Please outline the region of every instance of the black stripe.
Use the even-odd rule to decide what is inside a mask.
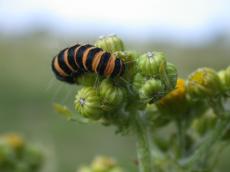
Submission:
[[[79,70],[79,68],[77,64],[75,62],[74,56],[75,56],[74,52],[76,48],[77,48],[81,45],[78,44],[77,45],[70,47],[68,51],[68,54],[67,58],[70,65],[74,70]]]
[[[75,82],[74,78],[69,76],[70,77],[64,77],[62,81],[66,82],[70,84],[74,84]]]
[[[118,75],[121,67],[120,64],[120,59],[117,58],[115,61],[115,64],[114,69],[111,75],[111,77],[114,77]]]
[[[97,73],[99,73],[99,75],[103,75],[104,73],[104,71],[110,58],[111,54],[107,52],[106,52],[102,54],[100,61],[97,67]]]
[[[94,47],[91,45],[87,44],[82,46],[78,49],[76,56],[76,60],[79,65],[80,69],[84,71],[86,71],[84,68],[83,63],[82,59],[83,61],[83,55],[86,50],[91,47]]]
[[[93,60],[95,56],[98,52],[102,51],[102,49],[100,48],[94,48],[90,50],[87,56],[86,65],[86,66],[89,71],[93,72],[92,65]]]
[[[66,65],[68,64],[65,64],[64,57],[64,53],[67,49],[67,48],[63,50],[58,54],[58,62],[60,67],[66,74],[70,75],[72,73],[71,69],[68,69],[70,68]]]
[[[125,69],[125,65],[123,61],[121,60],[120,59],[121,65],[121,70],[120,68],[121,72],[120,70],[120,75],[121,77],[124,73]]]
[[[54,71],[55,76],[58,80],[66,82],[71,84],[75,83],[74,78],[69,76],[66,77],[61,75],[58,71],[58,69],[57,71],[54,65],[54,61],[56,57],[54,57],[52,61],[52,66],[51,64],[52,68],[53,73]]]
[[[74,78],[75,78],[79,77],[81,74],[85,73],[80,70],[77,71],[75,71],[70,75]]]

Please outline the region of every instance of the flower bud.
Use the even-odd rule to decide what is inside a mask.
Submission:
[[[115,166],[116,168],[117,163],[116,165],[116,161],[111,158],[103,156],[100,156],[96,157],[94,161],[93,161],[91,166],[92,170],[92,171],[97,172],[110,172],[110,170],[112,170]]]
[[[176,65],[174,65],[171,63],[167,63],[166,70],[166,77],[168,78],[165,78],[166,82],[165,80],[164,82],[166,86],[167,89],[168,87],[168,91],[169,91],[175,88],[175,87],[177,83],[177,70],[175,66]],[[164,81],[164,78],[162,78],[163,79]]]
[[[15,157],[15,153],[13,149],[2,140],[0,140],[0,170],[1,172],[1,167],[5,165],[6,163],[9,164],[7,163],[12,163],[14,161]]]
[[[229,92],[230,90],[230,65],[228,68],[219,72],[218,75],[220,79],[221,85],[224,92]]]
[[[160,67],[162,67],[166,68],[166,61],[165,57],[162,52],[158,52],[154,51],[156,52],[149,52],[140,56],[137,61],[137,65],[142,75],[152,77],[159,77]]]
[[[161,81],[159,80],[153,79],[149,79],[149,81],[148,79],[140,89],[139,92],[141,100],[142,99],[146,99],[151,101],[149,102],[155,102],[155,101],[160,99],[164,94],[164,87]]]
[[[221,87],[220,80],[218,76],[215,71],[209,68],[201,68],[190,74],[190,75],[188,79],[186,89],[187,87],[187,91],[192,98],[202,98],[213,97],[217,96],[221,94]]]
[[[100,87],[99,88],[99,92],[102,106],[105,111],[110,111],[116,108],[121,105],[125,98],[125,90],[123,88],[116,86],[114,82],[109,79],[104,79],[101,83]]]
[[[133,85],[134,89],[136,89],[138,91],[147,80],[144,76],[139,73],[138,73],[134,76]]]
[[[98,76],[93,73],[85,73],[84,75],[80,75],[77,79],[76,77],[76,81],[79,85],[88,86],[94,86],[96,82],[96,79],[100,79],[99,77],[101,76]]]
[[[160,115],[155,104],[147,104],[147,105],[145,109],[146,115],[148,116],[148,120],[150,123],[152,128],[154,129],[162,127],[166,125],[170,122],[170,118],[168,118],[168,117],[164,115]]]
[[[118,59],[119,58],[122,59],[123,63],[124,61],[125,67],[125,71],[123,75],[121,76],[125,79],[128,80],[132,80],[137,71],[136,66],[136,61],[138,57],[138,53],[131,51],[118,51],[114,53]]]
[[[78,91],[77,95],[75,97],[75,102],[74,100],[75,108],[82,116],[92,119],[96,120],[103,116],[103,111],[100,103],[100,99],[99,95],[98,95],[96,90],[92,87],[85,87]]]
[[[96,40],[95,46],[101,48],[105,51],[112,53],[118,51],[124,51],[124,46],[123,42],[120,38],[113,34],[106,36],[101,36],[97,42]]]
[[[192,127],[198,134],[202,136],[209,131],[215,127],[217,121],[217,117],[214,115],[206,114],[204,115],[199,118],[195,119],[192,123]]]
[[[123,169],[119,167],[115,167],[108,172],[125,172],[122,170]]]
[[[81,168],[76,171],[78,172],[93,172],[90,167],[86,166],[85,166],[81,167]]]
[[[26,147],[24,151],[24,159],[31,170],[32,168],[33,170],[34,171],[38,170],[41,166],[43,162],[44,158],[41,151],[36,147],[30,145]]]
[[[16,134],[12,134],[14,133],[10,134],[9,134],[2,136],[4,140],[5,140],[7,144],[15,150],[21,150],[25,145],[23,138]]]

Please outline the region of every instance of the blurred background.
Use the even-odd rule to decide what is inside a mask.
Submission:
[[[93,44],[100,35],[115,33],[124,40],[127,49],[143,52],[157,50],[165,52],[169,61],[175,64],[178,68],[180,77],[185,77],[196,68],[206,66],[219,70],[226,67],[230,64],[230,0],[193,0],[189,1],[179,0],[163,0],[159,1],[153,0],[118,0],[110,1],[106,0],[88,1],[68,0],[62,1],[48,0],[0,0],[0,108],[0,132],[16,132],[21,134],[44,149],[48,158],[45,172],[72,172],[82,163],[89,162],[97,154],[111,155],[127,166],[133,167],[136,156],[134,137],[124,137],[114,134],[115,128],[96,125],[85,125],[67,122],[53,110],[52,103],[57,102],[64,104],[72,108],[72,103],[77,89],[73,86],[67,85],[55,80],[50,65],[52,57],[62,49],[79,42]]]

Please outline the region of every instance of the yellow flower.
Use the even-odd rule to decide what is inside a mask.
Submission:
[[[175,89],[170,92],[165,96],[157,102],[157,106],[160,111],[164,113],[176,113],[176,114],[180,113],[180,114],[185,112],[188,106],[186,98],[186,96],[185,81],[182,79],[178,79],[177,82]]]
[[[8,144],[15,150],[19,150],[23,148],[25,144],[23,138],[16,134],[11,133],[13,134],[8,134],[1,137],[6,141],[7,145]]]

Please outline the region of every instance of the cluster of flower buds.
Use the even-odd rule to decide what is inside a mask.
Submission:
[[[30,145],[26,144],[23,138],[18,135],[14,134],[7,134],[5,135],[1,135],[0,138],[0,171],[19,172],[35,172],[39,170],[42,164],[43,157],[42,156],[41,152],[36,148]]]
[[[121,167],[118,166],[116,161],[114,159],[104,156],[99,156],[97,157],[96,157],[90,165],[81,167],[81,168],[76,171],[78,172],[124,172]]]
[[[164,96],[173,89],[174,89],[176,84],[177,78],[177,72],[176,67],[172,64],[166,61],[166,59],[163,53],[159,52],[149,52],[142,55],[137,58],[137,73],[134,78],[133,84],[136,90],[138,90],[139,95],[142,100],[147,100],[147,102],[155,102]]]
[[[106,123],[110,122],[116,125],[117,117],[116,112],[122,113],[128,111],[127,108],[139,108],[138,103],[145,106],[149,103],[152,103],[158,100],[174,89],[177,79],[177,71],[174,65],[166,61],[165,56],[160,52],[149,52],[142,55],[135,52],[125,50],[124,47],[123,41],[115,35],[108,35],[100,38],[95,44],[97,47],[114,54],[124,62],[125,68],[123,75],[114,78],[98,76],[94,74],[88,74],[80,76],[77,80],[78,84],[84,86],[78,92],[75,98],[74,105],[76,110],[84,117],[93,120],[101,120]],[[126,120],[121,120],[124,116],[120,115],[120,119],[119,122]]]
[[[178,159],[182,159],[186,157],[189,161],[191,156],[191,162],[198,158],[197,153],[191,155],[191,150],[199,144],[201,137],[213,130],[214,134],[207,141],[207,145],[211,145],[218,136],[218,132],[226,138],[230,138],[230,129],[226,128],[229,116],[223,106],[223,102],[230,94],[230,67],[217,73],[213,69],[207,68],[200,68],[190,74],[187,80],[177,79],[177,69],[173,64],[167,61],[165,56],[162,52],[154,51],[142,54],[125,50],[123,41],[115,35],[108,35],[100,38],[94,45],[114,55],[109,57],[120,58],[119,63],[115,64],[115,60],[109,60],[109,63],[99,63],[100,65],[111,65],[106,68],[111,71],[120,72],[116,77],[104,76],[100,76],[95,73],[87,73],[78,77],[77,82],[80,87],[75,97],[74,105],[75,109],[86,122],[98,121],[106,125],[115,125],[118,129],[117,131],[125,134],[131,131],[138,137],[138,144],[139,166],[146,171],[151,171],[150,162],[153,158],[155,166],[162,166],[158,169],[169,169],[169,164],[165,163],[173,153],[172,167]],[[122,170],[118,167],[114,161],[106,157],[99,157],[89,166],[85,166],[78,170],[78,172],[121,172]],[[175,124],[176,131],[170,132],[165,138],[160,136],[156,140],[157,129],[165,126],[170,123]],[[148,145],[151,139],[151,133],[155,141],[156,147],[156,152],[159,157],[152,155]],[[58,104],[57,109],[65,115],[68,119],[72,119],[71,112],[65,107],[61,108]],[[211,108],[216,115],[205,114],[213,111],[206,111]],[[163,155],[169,153],[168,157]],[[181,170],[171,170],[174,171],[183,171]],[[203,146],[200,146],[203,152]]]
[[[75,98],[75,108],[79,113],[85,117],[90,119],[97,120],[101,118],[105,118],[105,120],[109,112],[111,113],[112,112],[121,106],[124,102],[126,93],[125,92],[126,90],[122,87],[116,85],[112,80],[108,79],[104,79],[100,84],[98,88],[90,87],[84,87],[80,90],[78,92]]]

